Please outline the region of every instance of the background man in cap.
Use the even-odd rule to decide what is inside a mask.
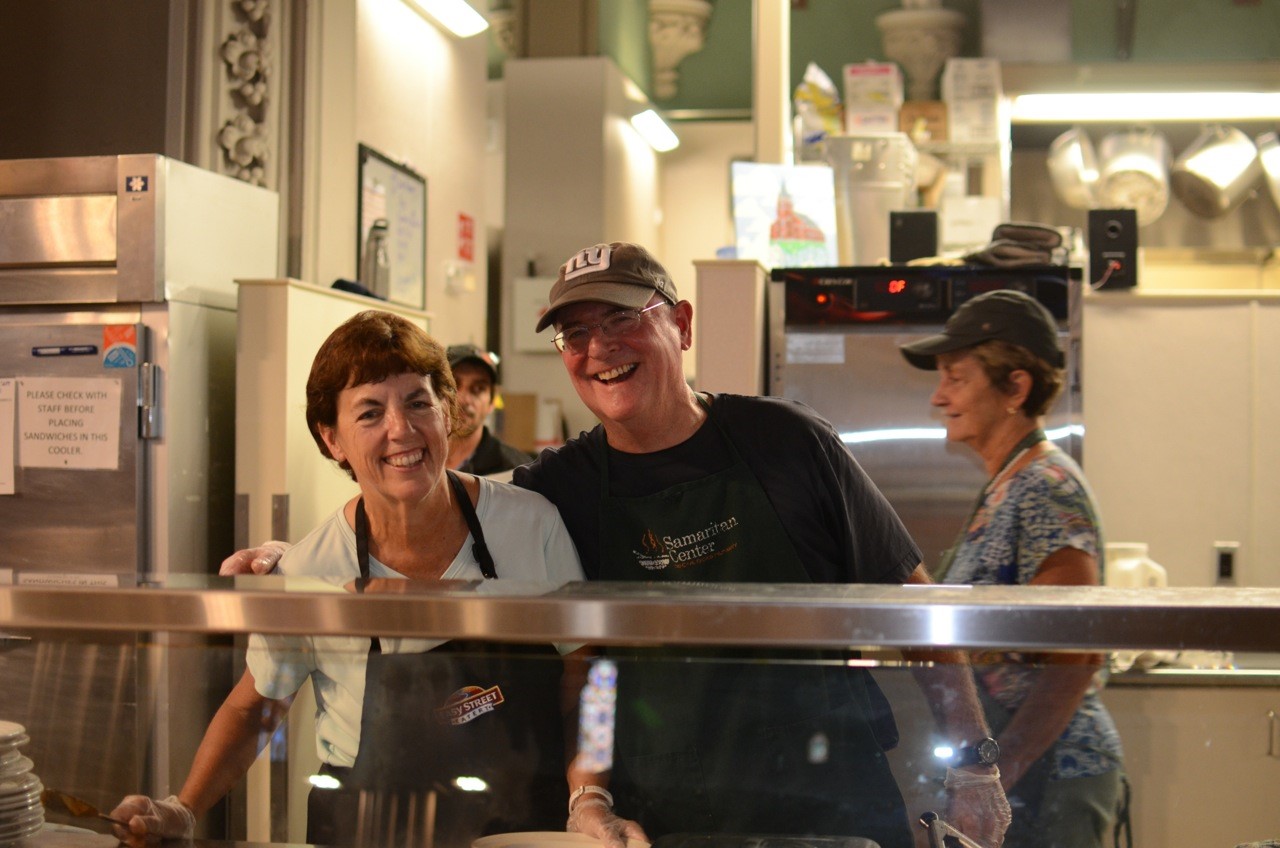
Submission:
[[[883,496],[863,472],[829,423],[801,404],[777,398],[694,393],[685,382],[681,356],[692,344],[692,306],[679,298],[667,270],[642,246],[618,242],[587,247],[564,263],[537,328],[556,327],[555,342],[576,392],[602,424],[514,471],[515,484],[540,492],[559,508],[590,579],[738,582],[927,583],[920,552]],[[621,810],[638,821],[650,838],[679,830],[749,833],[813,833],[869,837],[885,848],[912,844],[903,803],[883,752],[897,741],[887,703],[865,670],[802,665],[746,668],[723,662],[688,663],[683,649],[674,664],[648,653],[638,662],[619,661],[614,767],[610,780]],[[988,733],[963,656],[949,653],[937,668],[917,675],[946,739],[984,754],[947,770],[951,824],[986,845],[997,845],[1010,819]],[[572,793],[570,827],[598,837],[640,836],[636,823],[617,817],[594,792]],[[828,759],[805,762],[803,752],[815,733],[841,743]],[[573,773],[570,788],[599,781],[596,775]]]
[[[480,475],[489,475],[510,470],[532,460],[532,456],[500,440],[490,432],[485,422],[494,409],[498,384],[497,356],[474,345],[460,344],[447,348],[448,360],[456,383],[460,417],[449,440],[447,468]]]

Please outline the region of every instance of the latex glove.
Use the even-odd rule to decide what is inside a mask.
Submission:
[[[626,848],[627,839],[635,839],[646,843],[650,841],[641,826],[635,821],[624,819],[616,815],[605,801],[599,798],[587,798],[576,803],[570,813],[567,825],[567,831],[581,833],[602,841],[606,848]]]
[[[969,771],[964,769],[948,769],[944,785],[949,793],[948,823],[971,839],[989,848],[999,848],[1012,819],[1011,810],[1000,781],[999,769],[993,767],[990,773]]]
[[[219,576],[231,576],[243,574],[266,574],[273,570],[281,557],[290,547],[289,543],[272,540],[264,543],[258,547],[241,550],[224,559],[220,566]]]
[[[124,798],[116,808],[109,814],[111,818],[128,822],[128,826],[113,823],[112,829],[116,837],[123,843],[135,848],[170,838],[190,840],[194,834],[195,814],[174,795],[159,801],[142,795],[131,795]]]

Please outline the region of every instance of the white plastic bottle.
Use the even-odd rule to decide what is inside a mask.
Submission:
[[[1148,547],[1147,543],[1127,542],[1106,543],[1104,577],[1104,585],[1124,588],[1163,587],[1168,585],[1167,572],[1165,568],[1157,563],[1148,556]]]

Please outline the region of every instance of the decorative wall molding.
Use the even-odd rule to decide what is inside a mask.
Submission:
[[[649,0],[649,39],[653,57],[654,97],[659,100],[670,99],[676,95],[678,88],[678,65],[682,60],[703,48],[707,24],[713,8],[711,0]]]
[[[218,71],[218,107],[216,141],[221,153],[219,170],[256,185],[271,187],[276,185],[273,150],[279,143],[280,107],[278,94],[280,86],[274,58],[278,53],[279,34],[273,7],[278,0],[224,0],[217,53],[220,64]]]
[[[513,9],[509,7],[494,7],[487,12],[486,17],[490,25],[490,36],[495,44],[505,57],[515,57],[517,48],[517,26],[516,15]]]

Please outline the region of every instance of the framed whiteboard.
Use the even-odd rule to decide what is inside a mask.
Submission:
[[[406,165],[394,161],[366,145],[359,144],[358,193],[357,278],[377,295],[390,301],[418,309],[425,309],[426,211],[427,189],[426,179]],[[369,272],[361,273],[372,259],[368,254],[370,232],[378,221],[386,221],[386,268],[384,277]]]
[[[522,353],[542,353],[553,354],[558,352],[550,340],[555,331],[548,327],[542,333],[535,332],[534,327],[548,307],[548,297],[551,287],[556,281],[556,277],[515,277],[513,281],[513,338],[515,350]]]

